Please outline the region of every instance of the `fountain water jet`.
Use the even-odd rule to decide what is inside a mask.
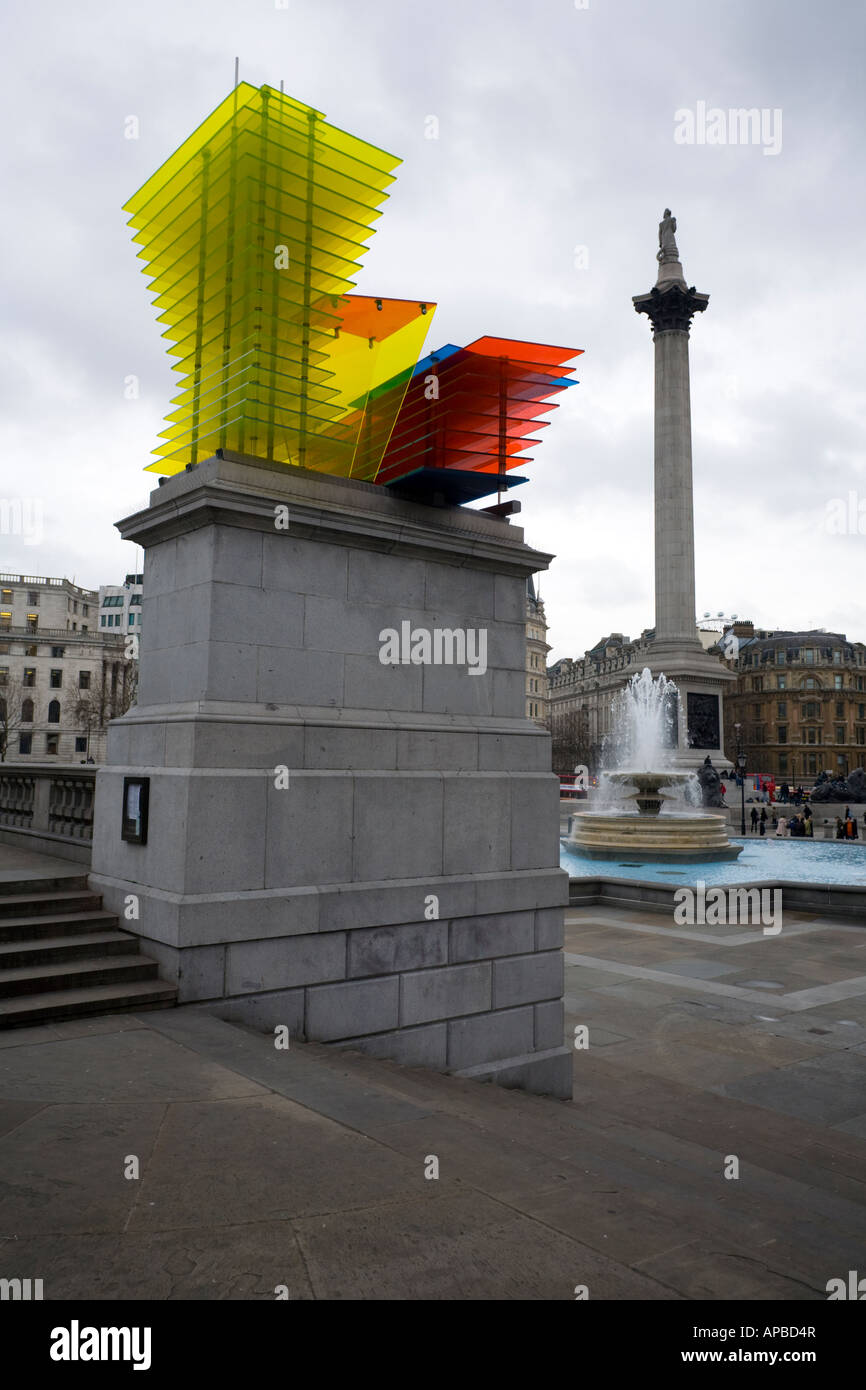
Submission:
[[[647,667],[616,696],[612,708],[612,729],[605,741],[604,757],[618,764],[602,773],[607,788],[616,788],[620,799],[634,802],[638,810],[609,809],[580,812],[574,816],[569,844],[588,857],[609,859],[623,857],[652,860],[699,861],[735,859],[742,850],[728,839],[726,818],[721,813],[695,810],[662,812],[668,788],[685,788],[695,783],[695,774],[672,767],[676,741],[679,695],[677,687],[662,675],[655,679]]]

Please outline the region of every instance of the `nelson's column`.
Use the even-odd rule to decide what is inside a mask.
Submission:
[[[655,635],[647,653],[653,676],[662,672],[679,686],[680,699],[677,764],[686,768],[699,766],[708,754],[719,767],[729,762],[721,746],[723,686],[736,678],[718,659],[705,653],[696,632],[693,498],[689,369],[689,331],[693,315],[706,309],[709,297],[686,285],[675,237],[676,220],[667,208],[659,226],[658,277],[652,291],[632,298],[637,313],[646,313],[652,324],[655,349],[654,462],[655,554]]]

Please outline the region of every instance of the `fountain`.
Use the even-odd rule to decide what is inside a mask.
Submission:
[[[735,859],[743,847],[730,844],[725,815],[701,809],[663,810],[672,791],[692,792],[698,785],[694,774],[673,766],[679,695],[676,685],[661,675],[655,681],[648,667],[633,677],[612,703],[612,731],[605,741],[605,757],[617,765],[603,773],[602,807],[575,814],[568,846],[591,858],[684,861],[709,861]],[[633,802],[637,809],[623,810],[621,801]]]

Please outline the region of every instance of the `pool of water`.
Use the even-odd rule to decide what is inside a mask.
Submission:
[[[636,862],[625,851],[621,859],[592,859],[562,845],[560,863],[572,878],[618,878],[670,884],[695,884],[699,879],[707,884],[721,885],[781,881],[866,887],[866,846],[832,841],[753,839],[731,836],[732,843],[745,845],[741,855],[734,861],[695,863]]]

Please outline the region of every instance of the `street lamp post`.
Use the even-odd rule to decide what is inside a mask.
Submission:
[[[746,836],[745,811],[745,778],[746,756],[743,750],[741,735],[741,723],[735,723],[737,746],[737,763],[741,792],[741,835]]]

